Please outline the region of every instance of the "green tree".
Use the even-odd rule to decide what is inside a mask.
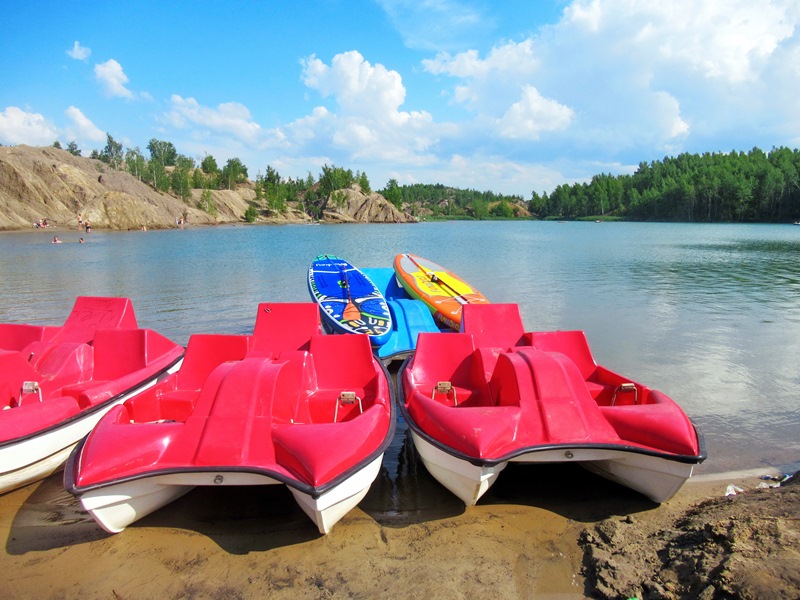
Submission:
[[[132,175],[141,181],[147,169],[147,162],[138,147],[127,149],[125,156],[125,162],[127,171]]]
[[[382,195],[399,210],[402,209],[403,197],[400,187],[396,179],[390,179],[387,184],[385,189],[382,191]]]
[[[59,141],[57,139],[52,145],[52,147],[59,149],[63,149]]]
[[[371,189],[370,184],[368,179],[366,173],[360,173],[357,178],[357,181],[361,190],[365,194],[371,194]]]
[[[175,166],[178,155],[177,151],[174,145],[170,142],[159,140],[152,138],[148,143],[147,148],[150,153],[151,161],[155,161],[158,162],[164,166]]]
[[[250,205],[246,210],[244,215],[245,220],[250,223],[255,222],[258,217],[258,210],[254,206]]]
[[[231,190],[235,188],[236,184],[243,182],[247,177],[247,169],[239,158],[230,158],[223,168],[220,177],[220,182],[226,189]]]
[[[71,154],[75,156],[81,156],[81,152],[77,145],[75,141],[72,141],[68,143],[66,150]]]
[[[183,200],[187,201],[191,198],[192,180],[191,176],[194,168],[194,160],[183,155],[179,155],[176,159],[174,167],[171,176],[171,183],[172,191]]]
[[[215,159],[212,155],[206,154],[201,163],[200,167],[203,173],[210,175],[215,175],[219,173],[219,169],[217,163]]]
[[[119,168],[123,160],[123,148],[121,143],[115,141],[111,135],[107,133],[107,143],[106,145],[100,154],[100,160],[108,164],[113,168]]]
[[[218,213],[218,208],[216,203],[213,199],[212,191],[208,189],[204,189],[201,194],[200,200],[197,207],[214,217],[216,217]]]

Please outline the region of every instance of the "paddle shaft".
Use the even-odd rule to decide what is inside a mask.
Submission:
[[[469,302],[461,294],[445,281],[437,276],[434,272],[425,270],[410,254],[404,255],[409,258],[414,265],[418,267],[419,270],[429,277],[432,282],[435,283],[441,287],[447,287],[455,294],[455,298],[467,303]]]

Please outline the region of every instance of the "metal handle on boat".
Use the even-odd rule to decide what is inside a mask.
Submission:
[[[616,398],[618,393],[627,393],[634,392],[634,405],[638,404],[638,390],[634,383],[624,383],[617,386],[614,392],[611,403],[611,407],[615,405]]]
[[[432,392],[431,398],[434,399],[436,394],[442,394],[447,397],[452,393],[453,400],[454,406],[458,406],[456,394],[456,390],[453,386],[451,382],[447,381],[439,381]]]
[[[42,394],[41,389],[37,381],[25,381],[22,385],[20,392],[20,397],[19,401],[21,404],[23,394],[31,394],[36,393],[38,394],[39,402],[42,402]]]
[[[338,418],[338,410],[340,404],[353,404],[358,403],[360,414],[364,413],[361,399],[355,392],[351,391],[342,391],[336,401],[334,417],[334,423],[336,423]]]

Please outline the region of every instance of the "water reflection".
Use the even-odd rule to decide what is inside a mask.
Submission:
[[[494,302],[517,302],[528,330],[583,329],[598,362],[661,390],[676,399],[706,432],[710,458],[699,470],[722,470],[762,463],[783,464],[800,458],[800,369],[800,228],[788,226],[603,223],[476,222],[405,225],[370,225],[235,227],[142,232],[91,232],[85,244],[77,244],[78,233],[57,232],[68,243],[52,245],[46,232],[0,234],[0,322],[62,323],[78,294],[130,296],[140,323],[185,344],[192,332],[247,333],[252,331],[258,301],[308,301],[305,272],[317,253],[337,254],[363,267],[390,267],[396,252],[414,252],[455,270]],[[412,459],[401,461],[402,445],[397,448],[398,466],[417,485],[427,485]],[[431,502],[428,494],[418,502]]]

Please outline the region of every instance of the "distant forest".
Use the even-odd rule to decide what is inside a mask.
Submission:
[[[717,222],[783,222],[800,220],[800,151],[781,147],[767,153],[755,147],[749,152],[683,154],[648,163],[642,161],[633,175],[596,174],[589,183],[561,184],[549,194],[532,192],[529,201],[520,196],[457,188],[438,184],[401,185],[393,178],[379,192],[399,209],[415,215],[455,219],[525,218],[546,219],[619,219],[644,221]],[[221,170],[212,156],[206,155],[199,165],[191,158],[178,154],[172,142],[153,139],[148,143],[149,161],[138,148],[125,149],[108,134],[106,147],[91,154],[113,167],[124,169],[161,191],[170,192],[188,201],[193,188],[204,190],[199,207],[213,213],[216,209],[207,189],[231,189],[247,180],[247,167],[237,158],[229,159]],[[336,192],[357,182],[366,194],[372,191],[366,173],[325,165],[318,177],[285,178],[269,165],[255,180],[256,203],[275,213],[285,212],[290,201],[312,217],[319,217],[328,202],[339,203],[344,197]],[[65,150],[80,156],[76,143],[70,142]],[[255,205],[246,217],[255,219]]]
[[[714,222],[783,222],[800,220],[800,151],[781,147],[766,153],[756,147],[748,153],[743,152],[692,154],[683,154],[648,163],[642,162],[634,174],[615,176],[604,174],[594,176],[590,183],[557,186],[551,194],[533,194],[528,208],[534,217],[574,219],[595,216],[619,217],[630,220],[649,221]]]

